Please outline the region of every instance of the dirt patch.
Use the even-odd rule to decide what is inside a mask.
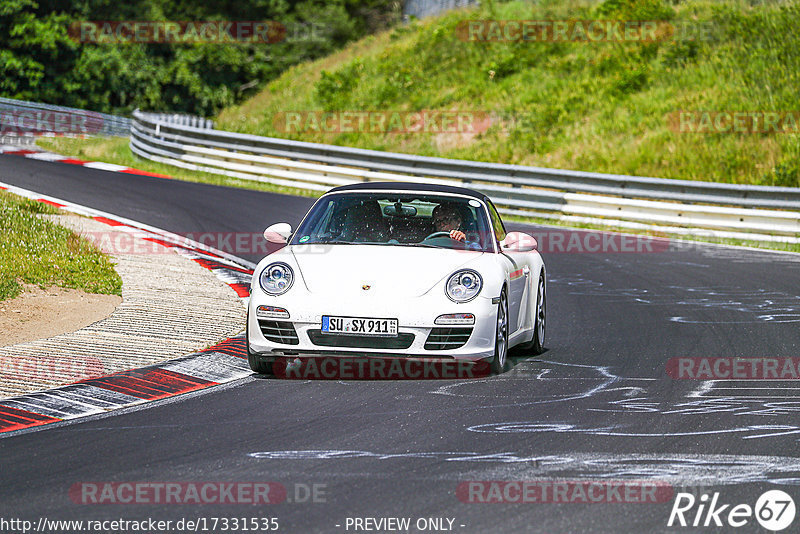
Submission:
[[[18,297],[10,300],[0,301],[0,347],[46,338],[77,330],[108,317],[122,301],[121,296],[92,294],[79,290],[54,287],[43,290],[34,285],[26,285]]]

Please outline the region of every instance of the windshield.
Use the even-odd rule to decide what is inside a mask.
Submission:
[[[410,193],[400,194],[388,193],[348,193],[327,195],[319,200],[294,234],[291,244],[368,244],[446,248],[492,252],[493,233],[487,219],[483,204],[475,199],[420,193]]]

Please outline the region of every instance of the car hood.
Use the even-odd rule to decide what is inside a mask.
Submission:
[[[479,258],[483,253],[479,252],[421,247],[369,245],[340,245],[289,246],[308,289],[311,293],[323,295],[334,295],[339,297],[377,295],[420,296],[426,293],[445,277],[460,267]],[[363,286],[370,286],[367,291]]]

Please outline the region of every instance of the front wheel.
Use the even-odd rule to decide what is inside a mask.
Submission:
[[[537,294],[537,304],[534,313],[534,336],[531,341],[521,345],[521,349],[529,351],[536,355],[540,354],[544,352],[544,347],[546,320],[546,286],[543,272],[539,278]]]
[[[251,351],[249,342],[250,338],[249,333],[249,311],[247,313],[246,336],[245,340],[247,349],[248,363],[252,371],[259,374],[270,374],[272,371],[272,363],[263,361],[259,355]]]
[[[496,326],[496,335],[494,356],[491,363],[491,369],[493,374],[501,374],[507,370],[508,366],[508,314],[507,299],[505,289],[501,293],[498,308]]]

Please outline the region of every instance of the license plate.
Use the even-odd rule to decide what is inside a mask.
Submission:
[[[321,331],[324,333],[384,337],[390,337],[397,336],[398,332],[398,324],[397,319],[348,317],[336,316],[323,316]]]

